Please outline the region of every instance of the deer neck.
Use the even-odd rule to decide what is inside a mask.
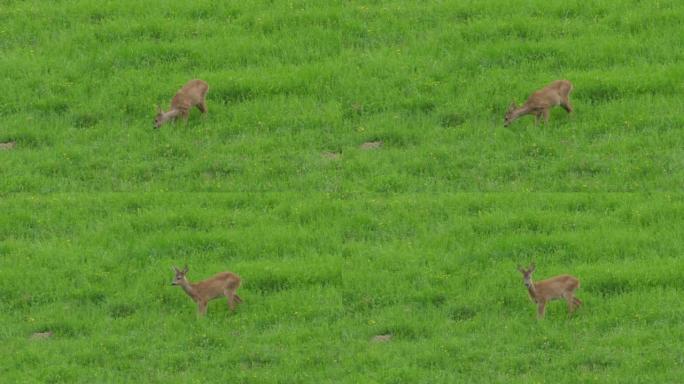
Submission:
[[[197,293],[193,285],[189,281],[185,280],[180,284],[185,293],[190,296],[193,300],[197,300]]]
[[[513,110],[512,115],[515,120],[521,116],[531,113],[532,109],[531,107],[526,104],[522,106]]]
[[[537,302],[536,301],[536,290],[533,282],[531,280],[530,282],[525,284],[528,290],[528,292],[533,301]]]
[[[176,109],[177,108],[173,108],[166,112],[163,112],[162,115],[162,119],[165,121],[167,121],[176,117],[181,113],[180,110]]]

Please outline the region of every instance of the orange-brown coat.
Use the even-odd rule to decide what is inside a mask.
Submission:
[[[558,80],[551,83],[545,87],[533,93],[522,106],[518,107],[514,100],[511,104],[505,116],[504,123],[506,127],[523,115],[531,114],[535,116],[535,123],[536,125],[542,116],[545,123],[548,121],[550,109],[559,105],[569,113],[574,111],[569,99],[569,96],[573,88],[572,82],[565,80]]]
[[[239,276],[231,272],[221,272],[208,279],[195,283],[189,282],[186,277],[188,270],[187,265],[182,271],[174,266],[175,276],[171,285],[180,285],[187,295],[191,297],[193,301],[197,303],[199,315],[206,315],[207,304],[210,300],[224,296],[227,298],[227,303],[230,310],[234,311],[235,307],[235,303],[241,303],[242,299],[236,294],[236,290],[240,287],[241,280]]]
[[[207,83],[202,80],[190,80],[176,93],[171,102],[170,109],[164,113],[158,106],[154,124],[156,129],[170,120],[174,120],[180,117],[186,122],[188,118],[191,108],[196,107],[204,114],[207,110],[205,97],[209,87]]]
[[[561,275],[535,282],[532,281],[532,274],[535,270],[535,265],[533,264],[526,269],[519,266],[518,270],[522,273],[525,285],[527,287],[529,296],[538,306],[538,318],[543,318],[545,314],[545,307],[547,302],[556,299],[566,299],[569,313],[572,314],[576,308],[582,304],[581,300],[574,296],[574,291],[580,287],[580,282],[576,277],[569,275]]]

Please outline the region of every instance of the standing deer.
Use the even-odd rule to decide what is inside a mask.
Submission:
[[[523,275],[524,283],[533,302],[537,303],[538,309],[538,319],[544,318],[546,303],[551,300],[563,298],[567,301],[569,314],[572,314],[575,309],[583,303],[578,298],[574,296],[574,291],[579,288],[580,282],[576,277],[568,275],[560,275],[545,280],[534,282],[532,280],[532,274],[535,270],[535,266],[533,262],[526,270],[518,265],[518,269]]]
[[[524,115],[531,114],[535,116],[535,125],[538,124],[540,117],[543,117],[544,123],[548,122],[550,109],[558,105],[565,109],[570,114],[573,110],[572,106],[570,103],[569,96],[574,86],[567,80],[558,80],[551,83],[545,87],[533,93],[527,100],[523,106],[518,107],[514,100],[505,115],[504,126],[507,127],[515,120]]]
[[[190,80],[176,93],[171,102],[169,111],[165,112],[157,105],[157,114],[154,123],[154,127],[158,128],[169,120],[181,117],[187,125],[188,118],[190,109],[195,106],[199,109],[202,114],[207,112],[205,97],[208,90],[208,84],[202,80]]]
[[[240,277],[232,272],[221,272],[206,280],[195,283],[190,283],[186,277],[188,270],[187,264],[182,271],[174,266],[175,276],[171,285],[180,285],[183,289],[198,305],[198,313],[202,316],[206,315],[208,301],[222,296],[226,296],[228,306],[231,311],[235,311],[235,302],[241,303],[242,299],[236,294],[236,290],[240,287]]]

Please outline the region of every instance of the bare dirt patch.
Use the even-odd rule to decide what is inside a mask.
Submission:
[[[15,148],[16,147],[16,143],[15,141],[12,141],[8,142],[0,143],[0,150],[10,150]]]
[[[360,149],[365,150],[373,150],[381,148],[383,145],[383,141],[372,141],[370,142],[366,142],[360,145]]]
[[[47,331],[49,332],[38,332],[34,333],[30,336],[30,340],[43,340],[48,339],[53,336],[53,332],[51,331]]]
[[[384,335],[377,335],[372,338],[371,341],[377,343],[385,343],[391,341],[392,337],[392,335],[391,334],[388,334]]]
[[[323,151],[325,152],[321,152],[321,157],[332,160],[339,160],[341,157],[341,153],[337,152]]]

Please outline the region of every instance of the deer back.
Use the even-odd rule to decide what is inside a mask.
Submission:
[[[197,294],[207,300],[209,300],[223,295],[225,290],[234,290],[238,288],[240,284],[240,279],[236,274],[229,272],[221,272],[206,280],[193,284],[193,287]]]
[[[571,292],[579,288],[579,280],[573,276],[567,275],[560,275],[545,280],[534,282],[535,293],[538,298],[542,298],[546,300],[562,297],[568,292]]]
[[[172,100],[171,107],[177,109],[188,109],[203,102],[208,89],[208,84],[201,80],[191,80],[182,87],[176,94]]]
[[[528,99],[525,104],[527,106],[536,109],[544,109],[558,105],[566,98],[567,98],[572,89],[572,84],[567,80],[558,80],[551,83],[545,87],[533,93]]]

